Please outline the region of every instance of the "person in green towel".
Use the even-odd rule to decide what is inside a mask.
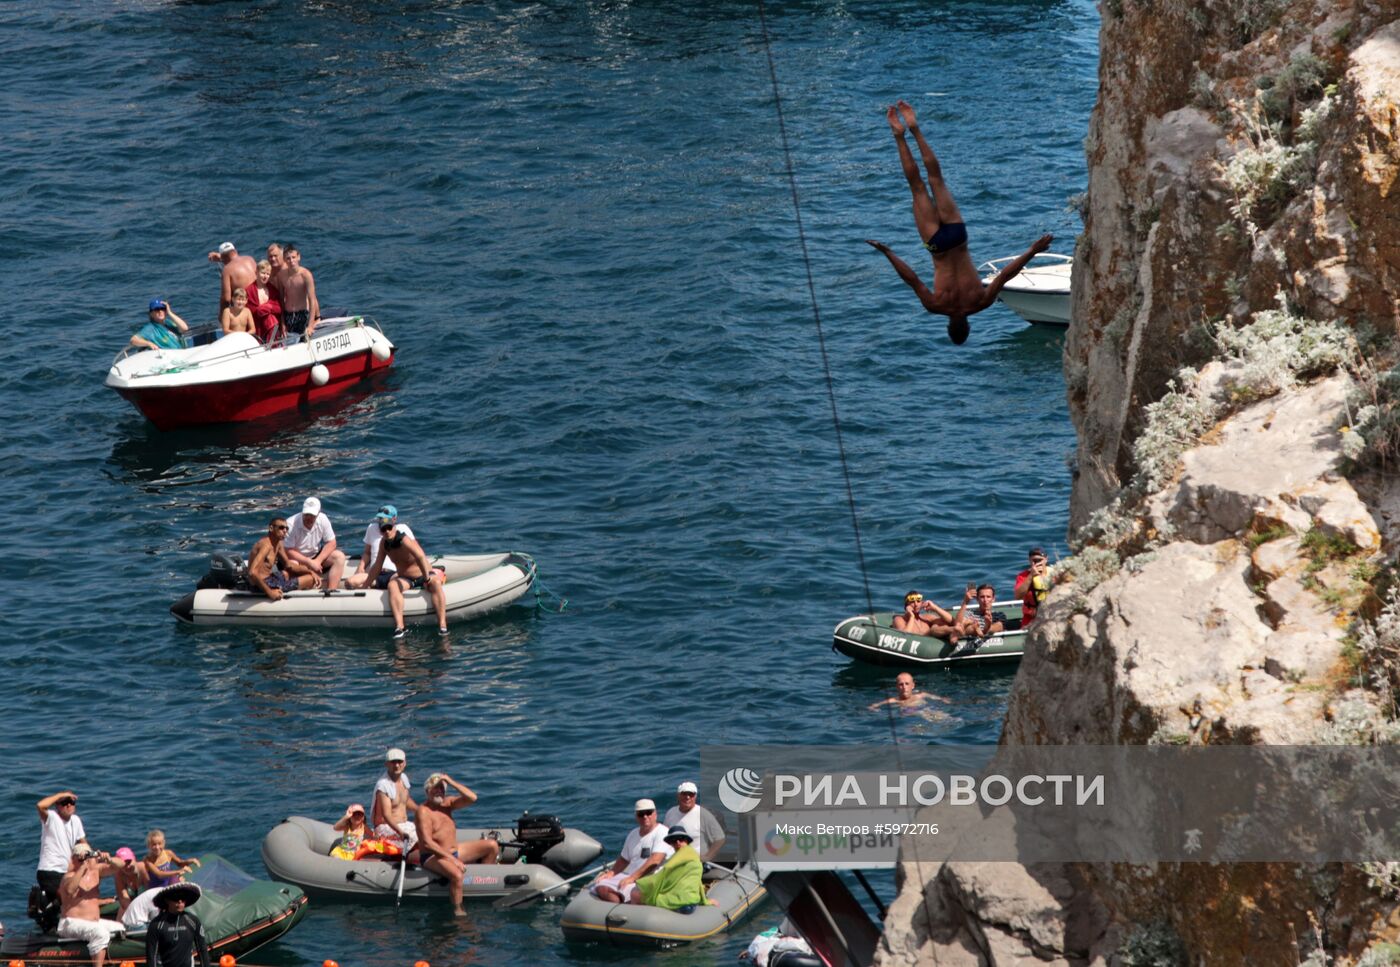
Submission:
[[[650,905],[671,910],[714,903],[707,899],[703,882],[703,861],[692,846],[692,837],[682,826],[676,825],[665,835],[664,840],[675,852],[654,875],[637,880],[637,892],[629,899],[631,903]]]

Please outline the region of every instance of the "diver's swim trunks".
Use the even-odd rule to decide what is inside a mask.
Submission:
[[[968,238],[965,223],[943,223],[924,246],[934,255],[945,254],[967,244]]]

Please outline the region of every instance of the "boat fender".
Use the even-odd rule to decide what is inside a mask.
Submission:
[[[329,372],[327,368],[324,364],[317,363],[311,369],[310,373],[312,382],[318,386],[324,386],[329,380]]]
[[[380,339],[373,339],[371,350],[373,356],[377,361],[382,362],[386,361],[390,356],[392,351],[390,346],[387,342]]]

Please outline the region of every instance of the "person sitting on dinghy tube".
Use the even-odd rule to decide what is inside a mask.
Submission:
[[[381,541],[381,527],[386,523],[397,524],[397,532],[413,539],[414,535],[409,525],[398,521],[398,513],[396,507],[390,503],[380,507],[373,520],[367,528],[364,539],[364,546],[357,570],[345,580],[346,587],[353,589],[360,589],[368,586],[368,569],[377,557]],[[380,574],[372,586],[380,590],[385,590],[396,570],[392,560],[386,559]]]
[[[284,592],[312,587],[317,579],[309,573],[296,576],[289,574],[286,569],[288,562],[283,543],[289,527],[284,517],[274,517],[269,524],[268,534],[257,542],[250,553],[248,572],[250,582],[271,600],[280,600]]]
[[[646,798],[635,801],[637,827],[629,832],[620,855],[610,869],[606,870],[593,881],[589,888],[593,895],[605,901],[616,903],[633,902],[638,880],[652,872],[674,853],[674,848],[664,841],[668,831],[666,827],[658,825],[656,807],[653,800]]]
[[[925,636],[944,638],[957,635],[959,628],[952,615],[931,601],[925,600],[922,594],[916,590],[911,590],[905,595],[903,613],[895,616],[892,621],[892,625],[895,630]]]
[[[404,638],[404,591],[416,589],[424,589],[433,602],[439,624],[439,635],[447,636],[446,600],[441,573],[432,568],[423,549],[416,540],[403,532],[395,521],[390,519],[379,524],[382,540],[376,557],[365,577],[365,585],[374,585],[388,560],[398,569],[386,585],[395,626],[393,638]]]
[[[319,498],[313,496],[305,499],[301,513],[293,518],[285,540],[289,569],[294,574],[310,574],[323,589],[329,591],[338,588],[347,560],[345,553],[339,550],[332,525],[322,508]]]
[[[703,905],[717,905],[707,898],[703,881],[703,862],[693,846],[690,832],[678,824],[665,833],[664,842],[675,850],[656,874],[640,879],[628,903],[648,905],[670,910],[681,910]]]
[[[499,842],[493,838],[484,838],[473,841],[459,841],[452,811],[458,808],[475,804],[479,798],[473,791],[445,774],[433,773],[425,783],[425,802],[420,805],[416,817],[421,861],[426,868],[448,879],[450,896],[454,906],[454,914],[459,917],[467,916],[463,906],[463,884],[467,864],[495,864],[499,857]]]
[[[963,636],[979,640],[1004,631],[1006,618],[1004,612],[991,610],[995,599],[994,587],[988,583],[975,587],[970,584],[955,618]],[[977,606],[968,614],[967,605],[975,600]],[[976,648],[976,640],[969,646]]]
[[[385,774],[377,781],[372,795],[371,820],[375,835],[380,839],[397,842],[405,854],[411,854],[417,846],[418,836],[415,822],[408,818],[411,813],[416,815],[418,807],[411,794],[411,783],[405,773],[406,756],[402,749],[395,747],[387,750],[385,761]]]
[[[135,348],[154,350],[183,348],[182,334],[188,331],[188,326],[184,320],[172,311],[167,301],[157,298],[149,301],[148,312],[149,320],[130,338],[130,345]]]

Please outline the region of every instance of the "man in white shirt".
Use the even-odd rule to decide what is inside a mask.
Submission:
[[[40,799],[35,805],[42,825],[40,852],[35,879],[47,895],[56,896],[64,875],[69,871],[69,861],[77,844],[88,846],[82,821],[76,813],[77,795],[68,789]]]
[[[418,835],[415,823],[408,818],[411,813],[416,813],[418,808],[410,793],[411,783],[405,773],[405,752],[399,748],[390,748],[385,755],[385,774],[377,782],[372,795],[371,818],[370,823],[376,836],[403,844],[405,855],[417,846]]]
[[[364,547],[357,569],[346,581],[348,588],[357,589],[366,587],[369,568],[376,559],[382,538],[381,527],[386,524],[397,524],[397,531],[406,534],[410,539],[415,537],[409,525],[398,522],[398,514],[395,505],[387,504],[380,508],[372,522],[368,525],[364,538]],[[375,588],[382,590],[387,588],[390,580],[396,572],[396,566],[387,556],[374,583]]]
[[[327,516],[321,512],[321,502],[314,496],[304,500],[301,514],[292,519],[283,547],[288,559],[288,571],[292,575],[310,574],[318,580],[323,590],[337,589],[347,561],[345,553],[337,548],[335,533]]]
[[[693,781],[684,781],[677,788],[677,805],[672,807],[665,816],[664,823],[669,829],[679,824],[690,834],[693,847],[703,861],[709,862],[713,859],[725,842],[725,829],[712,812],[697,803],[698,788]]]
[[[649,798],[636,800],[635,809],[637,828],[629,832],[620,855],[610,870],[604,872],[589,886],[593,895],[603,900],[616,903],[629,902],[636,891],[636,881],[658,869],[675,851],[664,839],[668,831],[667,827],[658,824],[655,803]]]

